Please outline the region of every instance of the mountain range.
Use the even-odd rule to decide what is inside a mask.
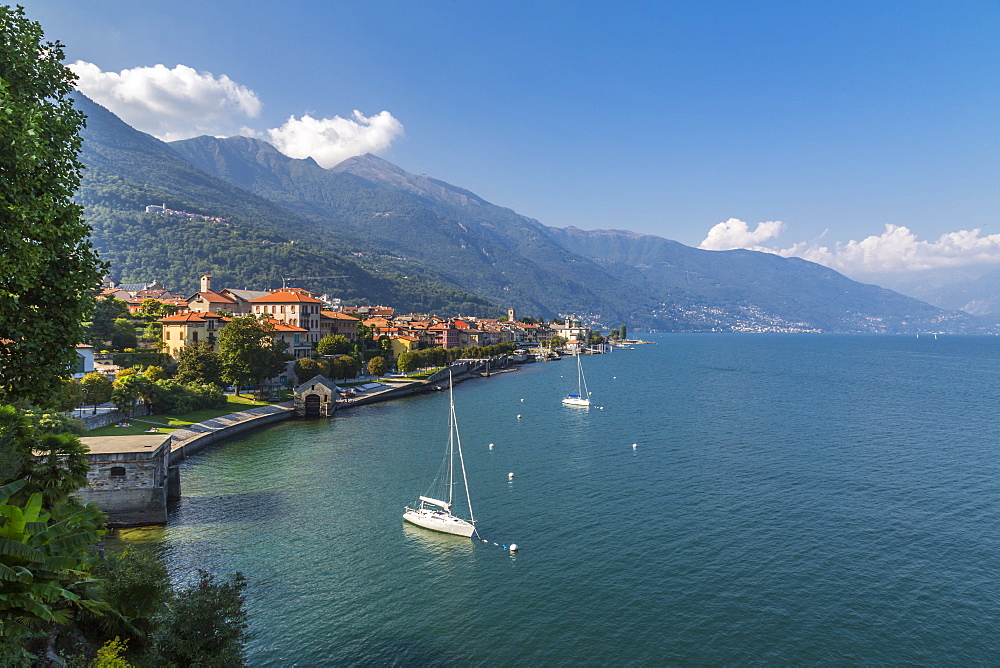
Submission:
[[[807,261],[751,251],[702,251],[659,237],[623,231],[553,228],[432,177],[412,174],[374,155],[357,156],[326,170],[311,159],[291,159],[260,139],[200,137],[167,143],[135,130],[79,93],[74,101],[88,116],[81,157],[86,168],[78,197],[93,228],[93,243],[119,280],[134,282],[156,280],[175,289],[194,291],[200,273],[214,273],[217,285],[265,289],[294,278],[296,284],[352,302],[383,303],[406,311],[495,316],[514,306],[521,315],[543,318],[574,315],[596,325],[675,331],[977,332],[996,324],[956,311],[948,311],[879,287],[855,282],[832,270]],[[152,203],[217,219],[172,218],[144,210]]]

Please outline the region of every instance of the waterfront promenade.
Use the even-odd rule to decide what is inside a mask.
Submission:
[[[295,414],[292,401],[246,409],[172,431],[169,461],[173,464],[215,442],[257,428],[292,418]],[[355,397],[338,402],[338,411],[362,405],[381,402],[432,390],[440,386],[441,378],[436,375],[427,380],[404,380],[396,379],[390,382],[371,383],[371,387]],[[454,375],[453,382],[458,383],[473,377],[479,377],[477,367],[467,366]]]

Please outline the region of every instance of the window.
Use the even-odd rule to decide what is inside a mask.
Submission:
[[[285,306],[283,305],[281,305],[280,310],[281,313],[284,313],[285,311]]]
[[[294,313],[296,312],[295,309],[296,309],[295,305],[292,305],[288,308],[290,308],[290,313]]]
[[[198,342],[198,333],[199,332],[195,331],[193,332],[192,333],[192,341],[194,342]]]
[[[170,340],[170,332],[168,331],[167,330],[164,334],[164,339],[166,340]]]
[[[113,478],[124,478],[126,475],[126,471],[125,467],[119,466],[115,466],[110,469],[109,476]]]

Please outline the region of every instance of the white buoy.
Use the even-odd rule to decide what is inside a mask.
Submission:
[[[517,544],[513,543],[509,546],[509,550],[512,552],[514,552],[518,551],[518,547]]]
[[[492,450],[494,446],[494,443],[490,443],[489,445],[489,449]]]
[[[509,472],[508,475],[508,479],[511,480],[514,478],[514,474],[513,472]]]
[[[521,397],[520,402],[524,402],[524,398],[522,398]]]
[[[517,419],[521,419],[522,416],[519,414],[515,417],[517,417]]]
[[[632,444],[632,449],[635,450],[637,449],[637,444],[635,443]]]

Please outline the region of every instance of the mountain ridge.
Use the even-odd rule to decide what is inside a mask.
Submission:
[[[609,328],[625,321],[633,327],[681,331],[978,331],[982,324],[969,316],[946,311],[875,286],[865,286],[815,263],[749,251],[708,252],[659,237],[620,230],[558,229],[489,202],[467,190],[426,175],[416,175],[373,155],[356,156],[326,170],[309,159],[291,159],[260,139],[200,137],[164,144],[127,126],[97,114],[94,131],[85,137],[84,163],[113,177],[80,193],[92,213],[101,213],[93,200],[98,191],[105,201],[126,200],[131,206],[143,196],[190,199],[197,212],[228,216],[252,239],[239,239],[238,247],[255,244],[267,251],[259,258],[249,251],[226,255],[227,270],[247,276],[257,270],[266,276],[322,274],[308,269],[308,262],[352,272],[350,281],[326,279],[322,288],[350,299],[385,299],[390,288],[399,290],[395,303],[405,300],[414,283],[450,296],[443,300],[416,299],[416,304],[445,303],[496,312],[509,306],[532,316],[575,315]],[[189,240],[188,252],[200,252],[198,244],[217,247],[223,243],[210,236],[227,230],[198,230],[206,238]],[[158,262],[152,248],[135,248],[129,267]],[[130,230],[156,222],[130,215]],[[109,245],[107,221],[101,221],[96,236]],[[128,140],[143,147],[130,153],[115,146]],[[294,259],[296,269],[279,266],[283,256]],[[132,153],[146,151],[146,159],[138,161]],[[112,260],[123,253],[116,247]]]

